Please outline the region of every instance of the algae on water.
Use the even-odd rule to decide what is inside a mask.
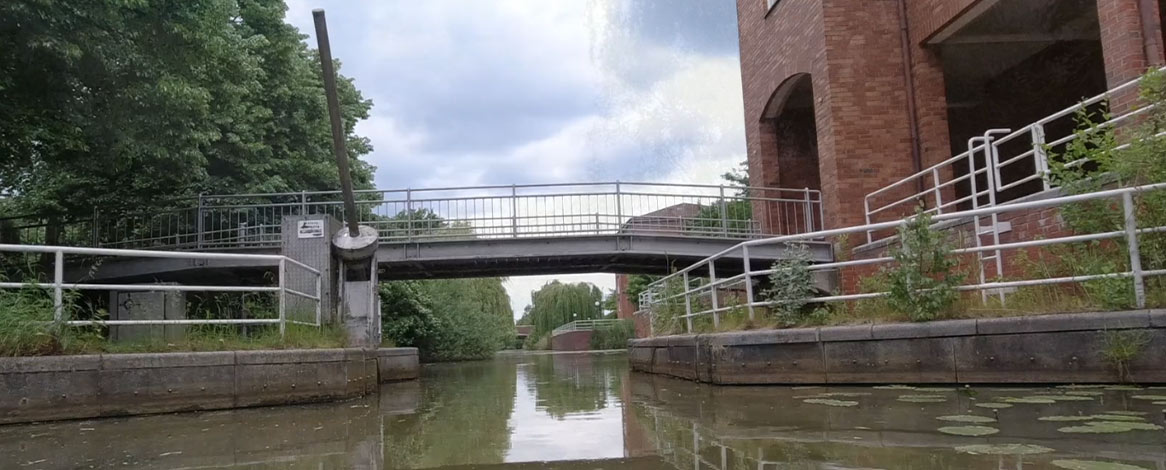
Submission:
[[[1156,430],[1163,430],[1161,426],[1152,423],[1121,421],[1096,421],[1094,422],[1088,422],[1081,426],[1074,426],[1059,428],[1058,432],[1071,433],[1098,434],[1119,433],[1137,430],[1143,430],[1147,431]]]

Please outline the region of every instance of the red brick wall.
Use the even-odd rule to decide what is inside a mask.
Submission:
[[[1138,77],[1152,66],[1161,66],[1163,62],[1160,49],[1153,57],[1147,56],[1146,39],[1142,32],[1141,14],[1138,0],[1097,0],[1098,16],[1101,28],[1101,39],[1105,60],[1106,77],[1110,88]],[[1136,89],[1111,98],[1111,107],[1116,110],[1123,110],[1134,104],[1137,98]],[[1151,40],[1161,42],[1161,32],[1160,25],[1154,25],[1156,37]],[[1155,11],[1148,14],[1154,17],[1159,17],[1159,12]],[[1156,9],[1156,2],[1150,2],[1151,6]]]
[[[550,342],[551,350],[558,351],[585,351],[590,350],[590,342],[593,331],[589,330],[583,331],[573,331],[551,336]]]

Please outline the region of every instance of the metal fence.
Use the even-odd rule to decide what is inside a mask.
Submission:
[[[654,321],[661,308],[679,308],[683,304],[684,313],[675,317],[684,319],[687,331],[692,332],[694,316],[712,315],[714,326],[719,326],[721,313],[737,309],[747,310],[750,319],[755,319],[755,308],[773,306],[771,301],[756,298],[755,281],[773,273],[773,269],[766,267],[759,269],[750,264],[749,251],[751,247],[767,245],[788,246],[828,237],[897,228],[910,219],[893,221],[743,242],[652,283],[641,295],[640,303]],[[1002,243],[997,240],[993,243],[952,250],[952,255],[995,253],[998,260],[1002,251],[1065,244],[1109,240],[1124,242],[1128,257],[1129,271],[1017,280],[988,280],[981,276],[975,283],[958,286],[956,291],[980,291],[986,303],[990,293],[998,293],[1003,302],[1005,289],[1033,286],[1078,283],[1108,278],[1130,278],[1137,308],[1146,308],[1145,278],[1166,274],[1166,269],[1143,269],[1139,240],[1147,234],[1166,233],[1166,226],[1139,227],[1134,197],[1142,193],[1166,190],[1166,183],[1148,185],[1101,191],[1091,193],[987,207],[968,211],[938,214],[932,219],[936,223],[973,217],[988,217],[1010,212],[1064,206],[1076,203],[1116,200],[1115,207],[1122,207],[1122,229],[1111,231]],[[867,259],[814,264],[808,267],[814,272],[891,263],[895,261],[890,256]],[[717,277],[714,262],[731,255],[745,260],[742,274],[726,277]],[[887,292],[817,296],[806,299],[811,303],[823,303],[862,300],[886,296]],[[726,303],[727,296],[737,296]]]
[[[609,183],[555,184],[356,191],[361,223],[377,228],[382,242],[395,243],[438,240],[556,237],[613,234],[664,234],[744,239],[812,231],[822,228],[821,194],[817,190],[700,185],[617,182]],[[16,239],[23,243],[120,248],[191,249],[230,249],[280,246],[282,221],[289,216],[329,214],[339,217],[343,209],[339,191],[307,191],[294,193],[211,195],[173,203],[176,208],[148,213],[110,213],[97,211],[83,217],[47,216],[0,219],[0,240]]]
[[[557,335],[563,333],[575,331],[590,331],[607,328],[618,325],[628,321],[623,319],[595,319],[593,320],[577,320],[563,325],[552,330],[552,335]]]
[[[1089,114],[1099,121],[1088,132],[1130,124],[1154,108],[1153,104],[1130,105],[1114,110],[1108,104],[1109,98],[1117,96],[1136,95],[1143,78],[1138,78],[1041,119],[1020,129],[991,129],[980,136],[969,139],[966,151],[868,194],[864,199],[865,220],[867,224],[896,219],[913,213],[916,207],[923,203],[928,213],[943,214],[1006,203],[1050,188],[1050,155],[1055,157],[1081,136],[1075,118],[1081,113]],[[872,229],[866,233],[867,242],[872,243],[879,233]],[[1083,165],[1086,161],[1062,162],[1068,166]]]
[[[0,289],[51,289],[53,297],[54,321],[73,326],[86,325],[114,326],[119,325],[194,325],[205,324],[253,325],[278,324],[282,337],[288,323],[315,326],[321,326],[321,272],[296,260],[280,255],[263,255],[220,253],[204,253],[88,248],[34,245],[18,245],[0,244],[0,252],[52,254],[54,258],[52,265],[53,275],[51,282],[36,281],[20,282],[0,282]],[[79,320],[66,318],[64,292],[73,290],[106,291],[151,291],[276,293],[278,297],[278,317],[273,319],[193,319],[151,320]],[[278,284],[274,286],[133,284],[100,284],[77,282],[66,282],[64,278],[65,255],[114,257],[157,258],[195,260],[278,261]],[[315,294],[311,294],[288,287],[287,273],[290,266],[305,271],[315,278]],[[300,298],[314,303],[314,320],[308,321],[288,318],[288,296]]]

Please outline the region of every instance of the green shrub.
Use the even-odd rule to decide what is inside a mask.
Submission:
[[[912,321],[930,321],[951,307],[959,297],[955,289],[963,280],[965,275],[952,272],[959,264],[952,255],[950,245],[942,234],[931,228],[932,217],[920,208],[915,216],[906,221],[899,229],[900,243],[890,251],[896,263],[894,267],[881,270],[889,282],[888,304],[893,308],[906,313]]]
[[[590,343],[591,350],[625,349],[627,345],[628,340],[635,337],[635,331],[633,322],[626,320],[621,320],[611,325],[599,328],[593,331]]]
[[[772,310],[776,315],[778,321],[788,326],[803,323],[818,310],[807,310],[808,301],[814,296],[813,274],[810,270],[811,258],[809,250],[804,244],[790,244],[785,253],[785,257],[775,262],[772,266],[773,272],[768,276],[771,286],[763,292],[763,296],[772,304]]]

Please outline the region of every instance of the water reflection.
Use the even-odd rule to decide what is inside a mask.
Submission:
[[[421,381],[385,385],[377,396],[340,403],[0,427],[0,468],[59,468],[412,469],[416,468],[579,469],[862,469],[1044,469],[1061,459],[1112,460],[1152,470],[1166,469],[1166,432],[1152,428],[1163,425],[1163,407],[1144,397],[1166,395],[1166,390],[1048,389],[912,389],[796,387],[717,387],[628,372],[624,355],[548,355],[512,357],[485,362],[426,366]],[[1034,455],[974,455],[955,448],[975,444],[1018,444],[1050,448],[1050,453]],[[1058,430],[1092,421],[1134,421],[1141,430],[1109,434],[1066,433]],[[998,432],[981,438],[946,434],[939,428],[970,424],[936,418],[972,416]],[[982,407],[987,403],[1002,403],[1009,408]]]

